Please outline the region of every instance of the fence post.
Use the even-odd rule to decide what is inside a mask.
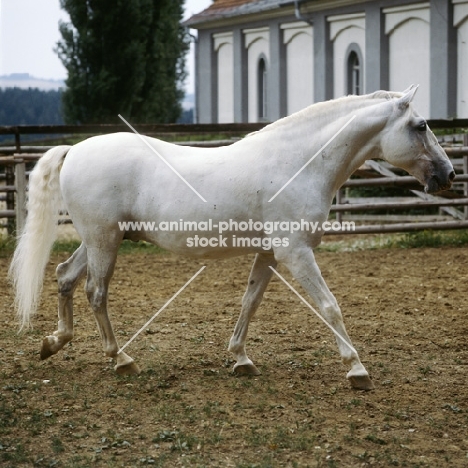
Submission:
[[[468,172],[468,155],[464,155],[463,158],[463,174],[467,174]],[[465,199],[468,195],[468,182],[464,182],[463,185],[463,190]],[[468,219],[468,206],[464,206],[464,220]]]
[[[15,159],[15,177],[16,199],[15,212],[16,210],[16,234],[19,235],[23,230],[26,218],[26,165],[23,159]]]
[[[463,175],[467,174],[468,172],[468,155],[464,154],[466,155],[463,155]],[[463,190],[465,199],[468,195],[468,182],[464,182],[463,185]],[[466,147],[468,146],[468,134],[463,134],[463,146]],[[467,220],[468,218],[468,206],[464,206],[464,219]]]
[[[9,164],[5,166],[5,184],[8,186],[15,186],[15,176],[14,169],[12,165]],[[15,210],[15,195],[13,191],[8,191],[6,194],[6,206],[7,210]],[[15,230],[15,220],[12,218],[8,218],[7,223],[7,231],[8,235],[12,235]]]
[[[19,128],[17,127],[15,127],[15,144],[16,152],[19,153],[20,153],[21,149],[21,144]]]
[[[336,204],[341,204],[342,202],[342,190],[341,188],[337,190],[336,195]],[[336,222],[337,220],[340,224],[342,221],[342,214],[341,212],[337,212],[336,215]]]

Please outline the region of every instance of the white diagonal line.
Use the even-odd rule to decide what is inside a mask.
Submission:
[[[193,275],[191,279],[185,283],[185,285],[176,292],[152,317],[152,318],[148,320],[122,348],[120,348],[117,354],[119,354],[140,334],[159,314],[179,295],[198,275],[207,267],[203,265],[197,273]]]
[[[268,267],[290,288],[299,298],[302,302],[314,312],[317,316],[336,336],[342,340],[344,344],[349,347],[351,351],[357,354],[357,352],[353,346],[348,343],[348,341],[339,334],[320,314],[300,295],[293,286],[289,284],[285,278],[281,275],[271,266]]]
[[[118,116],[137,136],[138,136],[172,171],[189,187],[203,202],[207,202],[207,200],[187,181],[168,161],[152,146],[144,139],[142,135],[137,132],[119,113]]]
[[[327,142],[327,143],[316,152],[309,161],[306,162],[287,182],[276,192],[274,196],[267,201],[270,202],[275,199],[277,195],[285,189],[306,167],[315,159],[317,155],[325,149],[355,118],[356,116],[355,114],[351,119],[344,124],[344,126],[339,129]]]

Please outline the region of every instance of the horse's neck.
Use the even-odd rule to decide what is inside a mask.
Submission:
[[[332,139],[328,147],[318,154],[310,164],[310,171],[324,171],[324,177],[320,179],[326,189],[333,193],[369,158],[371,151],[370,141],[375,136],[369,119],[363,118],[363,109],[388,101],[385,99],[352,97],[318,104],[282,120],[277,128],[279,140],[288,142],[292,150],[290,154],[302,155],[304,164],[317,154],[324,145]],[[340,134],[339,132],[348,123],[347,127]],[[373,112],[369,108],[367,112]],[[352,122],[349,121],[356,116]]]

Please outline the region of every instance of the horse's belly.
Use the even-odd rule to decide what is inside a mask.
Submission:
[[[163,249],[178,254],[198,258],[228,258],[253,253],[260,252],[264,253],[271,250],[270,245],[264,243],[263,247],[260,239],[253,240],[246,237],[241,239],[235,236],[213,232],[205,232],[201,231],[195,232],[165,232],[155,231],[150,225],[150,229],[142,230],[137,232],[131,231],[126,231],[125,238],[136,241],[143,240],[157,245]],[[138,223],[133,225],[142,226]]]

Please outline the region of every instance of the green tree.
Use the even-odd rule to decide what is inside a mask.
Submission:
[[[17,87],[0,89],[0,125],[57,125],[63,123],[61,112],[61,90],[52,90],[46,91],[35,88],[22,89]]]
[[[182,112],[180,101],[183,97],[182,83],[185,78],[185,55],[188,49],[188,35],[181,24],[184,0],[61,0],[61,6],[70,16],[71,23],[60,23],[62,39],[57,45],[57,52],[68,72],[67,87],[62,96],[64,116],[68,123],[114,123],[119,121],[117,115],[121,114],[133,123],[165,123],[174,122]]]

